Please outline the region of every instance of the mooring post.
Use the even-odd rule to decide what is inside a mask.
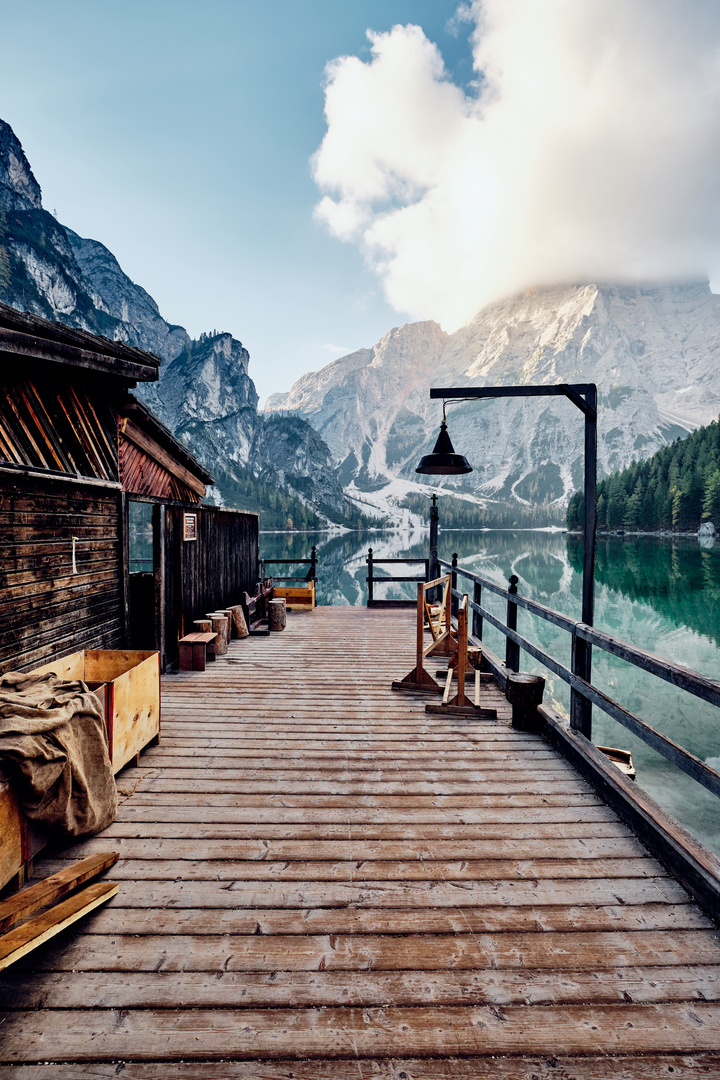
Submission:
[[[482,617],[477,611],[473,611],[472,628],[472,635],[476,640],[481,641],[483,632],[483,621]],[[476,605],[482,605],[482,588],[479,582],[474,582],[473,601]]]
[[[542,720],[537,710],[543,699],[545,679],[536,675],[515,673],[508,676],[506,686],[506,696],[508,701],[512,706],[512,726],[518,730],[536,732],[542,729]]]
[[[368,569],[367,583],[368,585],[368,605],[372,603],[374,598],[373,593],[373,548],[369,546],[367,559]]]
[[[310,569],[308,580],[312,580],[315,584],[317,581],[317,562],[316,547],[314,544],[311,548]]]
[[[507,627],[512,630],[517,630],[517,605],[512,598],[517,592],[518,577],[512,573],[509,579],[508,591],[507,616]],[[518,644],[507,637],[506,640],[506,666],[516,673],[519,669],[520,649]]]
[[[453,552],[451,563],[452,563],[451,580],[451,614],[457,618],[458,613],[458,600],[453,594],[457,589],[457,576],[458,554]]]

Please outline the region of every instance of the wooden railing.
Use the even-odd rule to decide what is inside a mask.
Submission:
[[[518,672],[521,648],[571,687],[571,727],[579,729],[581,725],[574,720],[581,714],[576,702],[582,699],[596,706],[714,794],[720,797],[720,773],[621,705],[597,687],[581,678],[577,672],[578,642],[587,643],[621,659],[650,674],[716,706],[720,706],[720,683],[684,667],[666,660],[518,594],[516,575],[511,575],[508,589],[458,566],[457,555],[453,555],[452,564],[438,559],[439,566],[450,571],[454,614],[463,594],[457,590],[458,575],[473,583],[473,598],[468,604],[473,613],[472,636],[478,643],[482,640],[484,621],[493,626],[506,637],[506,652],[504,665],[485,648],[484,657],[502,683],[508,671]],[[517,632],[518,607],[566,631],[570,635],[571,657],[570,668],[564,665]],[[483,589],[503,598],[508,606],[504,623],[481,604]]]
[[[371,546],[367,555],[368,575],[366,579],[368,587],[368,594],[367,607],[415,607],[416,601],[411,599],[376,599],[374,595],[374,585],[380,583],[408,583],[427,582],[429,578],[429,559],[423,558],[398,558],[376,559]],[[425,570],[422,575],[405,576],[375,575],[375,566],[390,564],[421,564]]]
[[[311,555],[309,559],[298,558],[282,559],[266,559],[264,558],[260,560],[260,577],[262,581],[267,577],[266,568],[269,564],[286,565],[309,565],[310,569],[306,575],[296,576],[279,576],[273,572],[272,577],[275,582],[305,582],[310,581],[317,582],[317,557],[316,548],[313,544],[311,548]]]

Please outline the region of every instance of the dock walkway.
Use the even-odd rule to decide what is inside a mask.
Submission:
[[[4,1080],[77,1080],[120,1076],[125,1080],[288,1080],[478,1078],[550,1080],[720,1076],[720,938],[710,921],[566,762],[539,737],[513,731],[500,691],[485,687],[489,704],[499,707],[498,723],[426,715],[424,698],[391,692],[390,683],[414,665],[414,612],[322,608],[289,619],[285,633],[232,644],[228,655],[202,673],[180,673],[163,678],[163,741],[117,778],[122,795],[117,821],[102,835],[66,851],[67,859],[115,848],[122,858],[108,875],[122,886],[110,904],[0,977],[0,1077]],[[58,869],[58,861],[43,860],[42,876]]]

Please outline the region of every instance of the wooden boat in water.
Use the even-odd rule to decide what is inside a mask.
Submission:
[[[596,747],[630,779],[636,780],[636,771],[633,764],[631,752],[623,749],[601,746]]]

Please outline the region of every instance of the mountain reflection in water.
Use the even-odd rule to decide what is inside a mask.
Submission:
[[[704,547],[694,538],[600,537],[597,544],[595,625],[624,640],[717,679],[720,668],[720,544]],[[439,557],[448,561],[457,551],[459,564],[504,586],[511,572],[519,576],[518,592],[579,620],[581,611],[582,538],[556,533],[518,531],[440,531]],[[593,681],[627,708],[713,766],[720,766],[720,717],[716,708],[596,649],[593,653]],[[261,534],[260,551],[265,558],[308,557],[312,543],[318,545],[318,603],[338,605],[361,605],[366,602],[367,550],[371,545],[376,558],[427,557],[428,533],[377,532],[329,537],[325,534]],[[597,743],[631,749],[638,773],[638,783],[712,850],[720,855],[720,801],[596,708],[593,712],[593,739]],[[567,667],[570,662],[569,634],[519,609],[518,630]],[[567,714],[570,696],[565,684],[523,653],[521,669],[542,674],[547,678],[546,702]],[[416,585],[376,585],[375,597],[415,597]],[[504,656],[504,637],[487,625],[484,638],[491,649]],[[504,619],[505,602],[486,591],[482,602],[495,615]],[[420,567],[376,567],[376,573],[417,574]],[[301,574],[308,567],[276,567],[278,573]]]

